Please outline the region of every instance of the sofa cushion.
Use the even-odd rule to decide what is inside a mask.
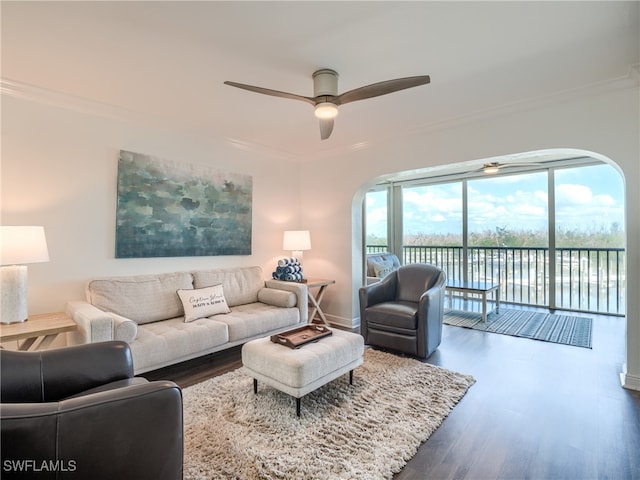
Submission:
[[[182,304],[176,290],[193,288],[193,276],[187,272],[177,272],[164,274],[97,278],[92,280],[88,283],[86,292],[88,301],[95,306],[105,311],[112,312],[134,321],[139,324],[143,324],[184,315]]]
[[[185,315],[184,321],[189,322],[198,319],[220,314],[225,314],[231,312],[225,299],[222,285],[214,285],[214,286],[197,289],[178,290],[177,293],[181,300]]]
[[[194,284],[194,288],[201,288],[215,285],[222,284],[227,304],[231,307],[257,302],[258,300],[258,291],[265,286],[262,269],[256,265],[251,267],[227,268],[196,271],[193,272]]]
[[[258,336],[263,335],[274,330],[280,329],[298,324],[300,320],[300,313],[298,308],[287,308],[285,309],[256,302],[256,303],[242,305],[234,307],[229,315],[215,316],[215,321],[221,322],[226,324],[229,332],[229,341],[233,342]]]
[[[147,370],[151,367],[155,369],[165,365],[176,363],[191,357],[199,352],[209,351],[228,342],[229,338],[226,324],[207,318],[199,319],[189,323],[184,323],[182,316],[159,322],[150,323],[139,326],[137,340],[130,345],[133,358],[135,371]]]

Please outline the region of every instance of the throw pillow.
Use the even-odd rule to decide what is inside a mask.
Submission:
[[[223,286],[220,284],[209,287],[198,289],[177,290],[177,292],[183,305],[185,316],[185,322],[190,322],[198,319],[220,314],[231,312],[229,308],[223,293]]]
[[[389,261],[382,261],[373,265],[374,271],[375,276],[379,278],[384,277],[393,271],[393,263]]]
[[[265,287],[258,291],[258,301],[262,303],[285,308],[291,308],[295,306],[297,302],[297,296],[292,292]]]
[[[113,313],[109,313],[113,320],[113,339],[130,343],[136,339],[138,330],[138,324],[131,320]]]

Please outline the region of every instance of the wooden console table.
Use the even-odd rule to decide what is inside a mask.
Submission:
[[[25,351],[42,349],[50,346],[54,339],[61,333],[72,331],[77,329],[77,324],[69,317],[64,313],[49,313],[45,314],[34,315],[24,322],[8,324],[0,324],[0,342],[14,341],[18,341],[18,345],[18,350]],[[20,340],[25,340],[20,344]]]

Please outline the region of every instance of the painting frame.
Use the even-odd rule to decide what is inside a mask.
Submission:
[[[180,257],[201,256],[250,255],[252,250],[252,201],[253,181],[250,175],[229,172],[201,165],[177,162],[121,149],[118,162],[115,258]]]

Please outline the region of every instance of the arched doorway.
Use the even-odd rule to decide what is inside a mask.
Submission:
[[[428,262],[444,267],[451,279],[501,281],[502,299],[512,303],[624,316],[626,305],[626,270],[624,214],[624,180],[611,161],[589,152],[573,150],[552,150],[526,153],[449,166],[449,172],[431,169],[387,175],[364,194],[362,251],[366,254],[387,251],[394,253],[405,263]],[[484,173],[482,165],[500,166],[499,171]]]

